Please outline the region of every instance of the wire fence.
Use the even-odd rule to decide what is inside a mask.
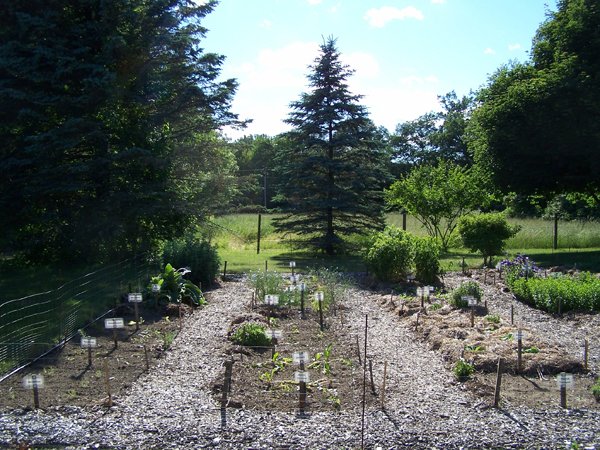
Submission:
[[[74,336],[77,330],[92,322],[120,303],[120,295],[131,291],[134,286],[136,290],[140,290],[155,267],[153,263],[145,261],[138,257],[124,260],[117,263],[105,266],[65,283],[58,288],[4,301],[0,299],[0,377],[18,367],[34,360],[58,345],[62,344]]]

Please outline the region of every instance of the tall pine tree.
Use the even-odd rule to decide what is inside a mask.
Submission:
[[[158,239],[174,236],[195,221],[199,211],[190,205],[199,192],[214,192],[222,177],[214,168],[226,166],[211,138],[211,131],[235,118],[227,111],[235,89],[235,81],[217,82],[223,56],[203,52],[200,43],[205,31],[200,22],[215,6],[215,1],[199,4],[189,0],[116,0],[105,2],[94,0],[16,0],[5,4],[0,20],[0,153],[0,205],[1,249],[24,254],[29,260],[96,260],[152,248]]]
[[[383,202],[382,189],[387,179],[385,168],[386,154],[377,129],[369,118],[366,108],[359,104],[361,96],[350,93],[347,82],[353,71],[341,62],[335,39],[330,38],[325,41],[308,77],[311,92],[302,94],[300,100],[293,102],[287,122],[294,128],[287,135],[287,144],[279,155],[283,182],[279,198],[286,212],[275,224],[278,230],[295,233],[305,243],[330,255],[334,254],[343,248],[343,238],[355,233],[362,234],[383,227]]]

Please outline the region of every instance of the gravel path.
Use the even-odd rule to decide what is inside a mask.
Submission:
[[[208,295],[209,304],[190,318],[167,355],[150,374],[144,376],[109,412],[98,406],[83,409],[66,407],[53,410],[5,414],[0,417],[0,444],[15,445],[19,441],[72,448],[174,449],[207,448],[315,448],[361,448],[361,409],[359,404],[336,413],[316,413],[301,417],[288,413],[268,413],[228,408],[228,427],[222,431],[220,412],[211,395],[211,385],[222,374],[227,344],[225,336],[230,320],[249,302],[251,291],[243,282],[228,282]],[[514,408],[506,411],[489,408],[455,382],[438,354],[427,349],[402,322],[380,307],[375,294],[352,289],[347,295],[346,332],[363,336],[365,313],[369,318],[369,338],[368,353],[374,364],[375,379],[379,383],[383,375],[383,363],[388,361],[386,411],[374,408],[367,410],[365,440],[366,448],[564,448],[570,442],[576,441],[590,448],[600,448],[599,411]],[[516,313],[532,330],[540,322],[538,333],[555,333],[559,323],[570,336],[564,345],[577,347],[583,328],[544,315],[546,324],[529,308],[515,303]],[[506,310],[506,298],[491,299],[490,307]],[[594,364],[598,365],[598,353],[593,353]]]

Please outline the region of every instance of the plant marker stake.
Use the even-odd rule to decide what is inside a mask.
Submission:
[[[585,339],[584,340],[584,368],[587,372],[588,368],[588,361],[589,343],[587,338]]]
[[[292,277],[295,275],[295,272],[294,272],[296,264],[295,261],[290,261],[289,263],[290,269],[291,267]]]
[[[149,358],[148,354],[147,347],[146,345],[143,346],[144,350],[145,362],[146,368],[146,372],[150,371],[149,370]]]
[[[357,352],[359,363],[359,365],[362,365],[362,359],[361,355],[359,339],[358,335],[356,335],[356,342]]]
[[[385,394],[386,386],[387,366],[388,365],[387,360],[384,363],[384,368],[382,384],[381,391],[381,405],[383,411],[385,408]]]
[[[503,368],[503,362],[502,358],[499,358],[498,361],[497,372],[497,376],[494,397],[494,407],[497,408],[499,407],[500,397],[501,384]]]
[[[305,410],[307,393],[306,386],[306,382],[304,381],[300,381],[299,384],[299,409],[301,414],[303,414]],[[305,370],[304,363],[304,359],[300,359],[300,372],[304,372]]]
[[[511,319],[511,325],[514,325],[514,305],[511,305],[510,315]]]
[[[108,396],[108,406],[109,408],[113,406],[113,404],[111,390],[109,379],[109,375],[108,362],[106,358],[103,363],[105,383]]]
[[[487,284],[487,269],[488,268],[484,267],[484,284]]]
[[[567,408],[566,387],[573,387],[573,375],[565,373],[566,372],[561,372],[557,378],[557,383],[560,390],[560,406],[565,409]]]
[[[232,368],[233,364],[233,360],[226,360],[224,364],[225,364],[225,371],[222,391],[221,406],[221,425],[223,428],[227,426],[226,410],[227,402],[229,393],[231,388]]]
[[[301,319],[305,319],[305,305],[304,301],[305,285],[304,283],[301,283],[301,287],[300,290],[301,292],[300,297],[301,295],[300,301],[301,315]]]
[[[118,347],[117,334],[117,330],[118,328],[122,328],[124,327],[124,323],[122,318],[108,318],[110,319],[105,319],[105,328],[112,329],[113,333],[114,347],[116,350]]]
[[[224,279],[226,278],[227,268],[227,261],[224,261],[223,278]]]
[[[517,330],[517,354],[518,352],[517,361],[517,373],[521,372],[522,362],[522,334],[521,330]]]
[[[471,305],[470,317],[471,325],[472,329],[474,326],[474,305]]]
[[[493,283],[495,286],[496,282],[496,272],[494,271],[492,275],[493,275]]]
[[[136,331],[139,331],[139,314],[138,303],[142,301],[142,294],[140,293],[129,293],[128,296],[128,302],[133,303],[134,303],[134,310],[136,326]]]
[[[36,374],[31,374],[23,378],[23,386],[27,389],[32,389],[33,391],[34,409],[40,409],[39,398],[39,388],[42,388],[44,385],[44,379],[42,375]]]
[[[324,328],[323,319],[323,313],[322,306],[323,296],[324,296],[323,292],[318,292],[315,294],[317,301],[318,299],[319,313],[319,317],[320,329],[322,332]]]
[[[363,376],[363,381],[362,404],[361,427],[361,448],[364,449],[364,442],[365,420],[366,394],[366,374],[367,352],[368,324],[368,315],[365,315],[365,328],[364,351]]]
[[[370,375],[371,391],[372,395],[376,396],[377,394],[375,389],[375,385],[373,375],[373,368],[372,359],[369,359],[369,369]]]

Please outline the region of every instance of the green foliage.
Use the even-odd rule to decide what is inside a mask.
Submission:
[[[315,355],[312,363],[308,365],[309,369],[319,368],[322,374],[327,375],[331,375],[331,355],[333,344],[328,344],[325,348],[323,352],[317,352]]]
[[[228,110],[236,87],[234,80],[218,81],[223,56],[203,51],[202,39],[206,31],[201,24],[217,3],[213,2],[194,3],[182,0],[168,2],[133,0],[125,2],[54,2],[41,5],[24,1],[3,5],[0,27],[0,171],[5,175],[0,181],[0,251],[17,252],[30,262],[81,261],[104,261],[156,249],[160,242],[187,228],[231,194],[231,172],[234,162],[213,131],[237,120]]]
[[[600,311],[600,280],[586,271],[576,276],[560,275],[547,278],[533,277],[534,278],[514,277],[507,278],[507,282],[513,293],[517,298],[539,309],[551,312],[557,312],[559,301],[563,312],[574,310],[583,311]]]
[[[256,293],[257,302],[262,302],[266,294],[275,294],[279,295],[283,293],[284,280],[279,272],[271,271],[256,271],[250,273],[248,277],[249,284],[253,287]]]
[[[485,318],[486,321],[495,324],[499,324],[501,321],[501,319],[499,315],[497,314],[494,314],[490,315],[486,315]]]
[[[475,150],[476,160],[487,165],[494,175],[496,182],[501,188],[523,193],[542,193],[550,195],[567,192],[599,193],[600,187],[600,174],[596,150],[599,146],[600,126],[597,120],[600,102],[600,85],[595,81],[600,69],[600,15],[597,0],[562,0],[557,3],[557,8],[539,28],[533,42],[531,62],[519,63],[500,68],[491,78],[487,86],[478,93],[480,105],[473,114],[469,136],[474,137],[469,148]]]
[[[467,378],[473,374],[475,370],[473,365],[469,363],[462,359],[459,359],[453,367],[453,372],[459,381],[463,380]]]
[[[252,322],[246,322],[236,329],[231,336],[231,340],[238,345],[253,347],[267,347],[271,346],[271,339],[265,334],[265,326],[261,324]]]
[[[165,243],[163,251],[163,261],[169,261],[173,266],[189,268],[190,272],[188,276],[190,280],[197,285],[207,287],[211,286],[219,271],[220,260],[216,249],[208,243],[192,236],[188,235],[187,237],[170,241]]]
[[[389,205],[405,209],[422,223],[430,236],[438,239],[444,251],[448,249],[453,234],[458,224],[458,219],[468,213],[486,205],[489,201],[486,177],[483,173],[475,168],[465,168],[452,163],[440,160],[437,165],[424,165],[415,167],[410,173],[392,184],[386,192],[387,201]]]
[[[476,298],[477,302],[481,300],[483,293],[478,283],[474,281],[468,281],[463,283],[452,291],[450,301],[455,306],[460,308],[468,306],[468,303],[461,298],[464,296],[472,296]]]
[[[433,238],[415,236],[396,227],[390,226],[383,231],[374,235],[366,253],[365,258],[368,267],[379,279],[387,281],[399,281],[405,279],[408,273],[415,270],[417,279],[426,283],[433,282],[440,273],[440,247]]]
[[[358,103],[361,97],[349,93],[347,80],[353,71],[343,64],[334,39],[329,37],[321,46],[319,54],[308,77],[311,92],[302,94],[300,100],[293,102],[287,122],[292,128],[278,150],[279,176],[282,181],[278,198],[285,215],[275,221],[276,228],[282,232],[292,232],[302,245],[333,255],[345,249],[344,239],[355,234],[366,235],[371,229],[383,229],[383,198],[382,189],[387,181],[386,165],[388,155],[384,150],[383,137],[369,118],[367,109]]]
[[[330,308],[335,308],[347,291],[349,286],[349,279],[341,272],[334,268],[331,269],[323,267],[311,270],[306,278],[313,291],[323,291],[323,297],[322,306],[324,311],[329,311]],[[318,302],[314,299],[312,305],[314,309],[318,308]]]
[[[440,247],[437,241],[430,237],[423,237],[413,236],[414,248],[414,262],[416,279],[424,283],[434,283],[441,271],[440,260]]]
[[[170,264],[166,264],[164,272],[156,276],[151,278],[151,284],[158,284],[160,287],[160,298],[165,298],[169,302],[179,303],[183,301],[187,301],[196,306],[204,305],[206,302],[200,288],[190,281],[183,278],[185,274],[189,273],[189,270],[185,268],[176,269]],[[147,289],[151,292],[152,286]]]
[[[491,256],[502,254],[505,248],[506,240],[516,235],[521,227],[509,225],[504,215],[497,213],[484,213],[477,215],[470,215],[460,218],[458,229],[464,244],[471,252],[479,252],[484,256],[483,265],[486,266],[491,263]]]
[[[368,267],[371,272],[375,274],[377,278],[387,281],[398,281],[406,278],[406,275],[411,271],[414,257],[414,242],[410,234],[396,227],[386,227],[385,231],[375,234],[366,254],[365,259]]]
[[[527,347],[522,350],[522,353],[531,354],[536,354],[540,352],[539,348],[535,346],[530,346],[532,347]]]
[[[600,378],[597,378],[594,384],[592,385],[591,390],[592,393],[595,397],[597,401],[600,401]]]

